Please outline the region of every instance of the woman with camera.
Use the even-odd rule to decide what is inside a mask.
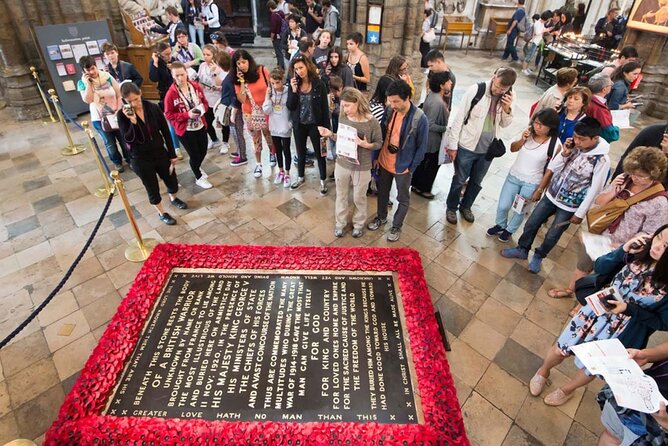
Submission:
[[[627,200],[640,194],[651,194],[642,200],[630,206],[602,232],[602,235],[608,237],[612,248],[616,248],[637,233],[652,233],[668,219],[668,198],[661,183],[665,176],[668,165],[668,160],[660,149],[653,147],[638,147],[623,160],[624,172],[616,177],[607,188],[596,197],[592,209],[604,207],[616,199]],[[568,288],[553,288],[548,291],[548,295],[553,298],[567,298],[572,297],[576,281],[590,273],[593,268],[593,261],[587,254],[584,247],[580,246],[578,253],[577,267],[572,276]],[[652,192],[653,187],[657,192]]]
[[[189,155],[190,166],[196,179],[195,184],[204,189],[213,188],[206,173],[200,169],[207,152],[207,138],[206,123],[204,116],[209,107],[207,100],[201,87],[195,82],[189,80],[185,65],[179,62],[172,62],[171,67],[171,73],[174,80],[165,97],[165,115],[174,128],[179,139]]]
[[[304,184],[305,180],[306,142],[310,138],[318,164],[320,177],[320,194],[324,196],[328,191],[326,184],[326,159],[322,152],[318,127],[323,127],[331,130],[328,95],[328,88],[320,78],[316,67],[309,57],[301,55],[292,59],[289,71],[295,74],[290,80],[290,86],[287,99],[287,107],[290,112],[290,118],[292,122],[298,159],[298,178],[291,184],[291,189],[296,190]]]
[[[130,146],[131,165],[134,172],[139,176],[147,192],[150,204],[154,206],[159,213],[160,220],[168,225],[174,225],[177,221],[163,208],[160,192],[158,177],[165,183],[171,204],[179,209],[187,209],[187,205],[176,196],[178,189],[178,182],[175,170],[175,166],[177,159],[167,122],[159,106],[142,98],[141,90],[134,83],[124,83],[120,89],[121,94],[126,103],[117,114],[120,130],[123,140]]]
[[[567,324],[554,346],[550,348],[541,366],[529,383],[530,393],[534,396],[540,396],[549,378],[551,369],[560,364],[566,357],[571,355],[571,347],[590,341],[618,338],[626,348],[645,348],[650,335],[657,330],[668,331],[668,301],[665,297],[668,290],[668,225],[663,225],[652,235],[641,234],[632,238],[615,250],[597,259],[594,268],[595,273],[602,277],[613,277],[610,286],[615,289],[614,295],[601,297],[601,303],[606,312],[599,316],[589,304],[583,306]],[[564,404],[573,396],[576,389],[588,384],[595,378],[587,374],[577,359],[575,362],[579,369],[578,373],[565,384],[548,394],[544,399],[545,404],[552,406],[559,406]]]

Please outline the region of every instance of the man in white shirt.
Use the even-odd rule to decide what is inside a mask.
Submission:
[[[545,27],[545,23],[550,17],[550,11],[546,11],[540,17],[537,13],[531,18],[534,20],[533,27],[533,36],[526,46],[526,55],[523,62],[522,73],[526,75],[530,75],[531,71],[529,68],[529,64],[535,55],[538,47],[541,43],[546,29]]]

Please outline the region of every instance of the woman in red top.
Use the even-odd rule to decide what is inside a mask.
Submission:
[[[276,163],[275,152],[268,126],[268,117],[264,113],[262,109],[268,87],[269,74],[267,68],[262,65],[258,66],[251,55],[245,50],[240,49],[236,51],[232,58],[232,65],[230,75],[233,80],[238,101],[241,102],[244,121],[252,137],[255,151],[256,166],[254,170],[254,176],[258,178],[262,177],[262,165],[261,161],[262,141],[263,135],[270,150],[270,166],[274,167]],[[238,154],[244,159],[245,154]]]
[[[200,169],[206,155],[208,140],[204,116],[209,107],[202,88],[195,82],[189,81],[185,65],[179,62],[172,62],[171,71],[174,82],[167,91],[164,101],[165,116],[173,126],[180,141],[189,155],[189,162],[196,179],[195,184],[205,189],[213,188],[207,178],[207,174]]]

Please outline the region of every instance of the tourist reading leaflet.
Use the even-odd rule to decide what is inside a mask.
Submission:
[[[501,250],[501,256],[508,258],[526,259],[540,227],[554,215],[553,221],[542,243],[536,250],[528,266],[529,271],[537,274],[541,269],[542,261],[556,245],[561,236],[571,224],[579,225],[583,220],[589,207],[593,204],[595,197],[603,190],[610,167],[609,154],[609,144],[600,137],[601,129],[600,123],[591,117],[585,117],[575,125],[573,138],[567,139],[560,154],[552,159],[547,168],[553,175],[546,192],[529,217],[526,223],[517,247]],[[543,193],[542,189],[537,189],[538,193]]]

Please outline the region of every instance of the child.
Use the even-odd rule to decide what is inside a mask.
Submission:
[[[332,123],[332,129],[333,133],[337,133],[340,110],[340,97],[343,87],[343,80],[337,76],[331,76],[329,79],[329,97],[330,111]],[[328,142],[328,154],[327,158],[330,160],[336,159],[336,146],[333,140],[329,139]],[[333,172],[331,176],[333,179]]]
[[[263,106],[263,112],[269,116],[269,129],[273,143],[276,149],[276,159],[279,169],[279,171],[274,180],[274,184],[278,185],[283,183],[284,188],[290,188],[290,176],[291,150],[290,152],[292,126],[289,117],[289,112],[286,106],[287,100],[287,90],[284,83],[285,70],[280,67],[275,67],[270,74],[270,88],[267,89],[267,94]]]
[[[573,137],[567,139],[561,152],[550,161],[546,172],[553,174],[546,192],[529,217],[517,247],[501,250],[501,256],[509,258],[527,259],[529,250],[541,226],[554,214],[554,219],[540,247],[536,249],[533,257],[528,266],[529,272],[540,273],[542,260],[547,256],[571,223],[577,225],[581,223],[594,199],[603,190],[610,167],[609,144],[600,137],[601,125],[595,118],[583,117],[575,126]],[[540,188],[535,192],[542,193]]]

